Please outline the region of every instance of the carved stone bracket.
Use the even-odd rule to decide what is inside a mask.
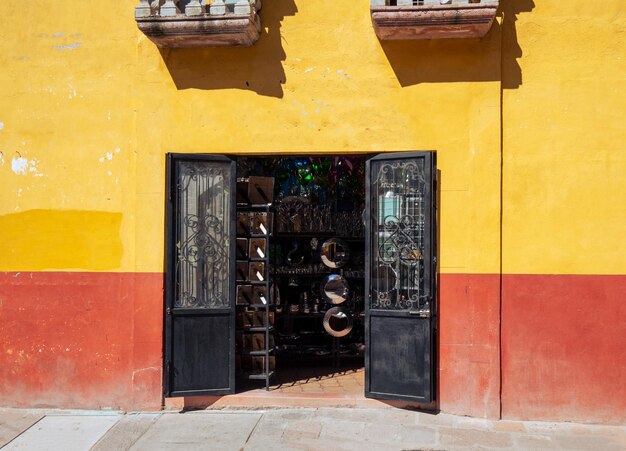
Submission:
[[[483,37],[490,29],[495,18],[499,0],[450,0],[424,1],[398,0],[396,5],[390,6],[388,0],[372,0],[371,11],[372,20],[376,33],[381,40],[457,38],[468,38]]]
[[[158,2],[149,9],[147,0],[141,0],[135,11],[135,18],[139,29],[160,48],[180,48],[234,46],[250,46],[258,40],[261,27],[260,18],[258,14],[261,4],[260,0],[215,0],[206,6],[204,1],[192,0],[181,10],[177,7],[178,0],[168,0],[161,6]]]

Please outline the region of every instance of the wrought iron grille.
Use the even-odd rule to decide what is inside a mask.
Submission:
[[[230,222],[229,218],[230,192],[230,163],[214,161],[178,161],[177,182],[176,247],[177,258],[175,275],[176,279],[175,308],[228,308],[230,304],[228,298],[230,281],[229,266],[229,250]]]
[[[401,310],[429,310],[428,298],[424,296],[425,207],[425,194],[426,184],[424,172],[424,161],[420,158],[398,161],[372,161],[371,203],[372,209],[372,247],[371,308],[376,309]]]

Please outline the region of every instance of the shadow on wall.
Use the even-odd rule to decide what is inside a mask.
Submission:
[[[498,14],[502,19],[501,23],[495,22],[487,35],[480,39],[456,39],[380,41],[381,46],[401,86],[409,86],[422,83],[501,81],[504,89],[513,89],[519,87],[522,82],[521,68],[516,60],[522,56],[522,51],[517,42],[517,36],[515,28],[516,14],[531,11],[535,5],[533,0],[503,0]]]
[[[516,28],[517,14],[525,12],[531,12],[535,6],[534,0],[506,0],[501,3],[500,9],[503,18],[502,23],[502,38],[504,45],[502,55],[503,62],[502,67],[502,85],[503,89],[515,89],[522,85],[522,71],[517,61],[524,53],[519,45]]]
[[[201,89],[205,90],[224,89],[241,89],[253,91],[260,95],[283,98],[283,84],[287,81],[282,62],[287,57],[282,47],[280,28],[282,19],[287,16],[293,16],[298,12],[294,0],[279,0],[281,1],[264,2],[260,12],[262,23],[261,33],[258,41],[252,47],[234,47],[191,49],[159,49],[177,89]]]

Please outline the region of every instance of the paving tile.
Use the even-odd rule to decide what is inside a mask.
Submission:
[[[438,442],[438,436],[436,429],[421,426],[396,424],[390,423],[367,424],[364,434],[365,440],[373,445],[383,444],[397,449],[418,448],[422,449],[426,448],[429,449],[436,446]]]
[[[592,435],[587,435],[583,436],[579,434],[577,435],[570,434],[568,435],[554,435],[553,440],[563,448],[569,450],[591,450],[614,451],[623,451],[623,449],[618,443],[616,436]]]
[[[311,418],[317,412],[313,409],[302,409],[294,410],[291,409],[287,410],[275,410],[266,412],[265,418],[276,420],[279,419],[284,421],[295,420],[307,420]]]
[[[134,443],[154,424],[161,414],[129,414],[121,417],[117,423],[105,433],[90,451],[125,451],[131,448]]]
[[[327,437],[330,438],[338,438],[342,440],[355,441],[362,439],[365,429],[365,424],[362,422],[356,422],[326,418],[322,417],[320,420],[322,424],[322,429],[320,433],[321,438]]]
[[[0,448],[5,445],[25,431],[40,420],[44,415],[38,412],[32,412],[14,409],[0,409]]]
[[[409,425],[416,424],[416,413],[400,409],[351,409],[329,408],[320,408],[317,413],[320,417],[357,422],[389,424],[402,424]]]
[[[312,438],[314,439],[319,438],[322,428],[322,423],[318,420],[309,419],[305,420],[298,420],[289,422],[283,432],[282,437],[289,436],[298,436],[304,438]]]
[[[493,430],[503,432],[525,432],[526,428],[523,422],[517,421],[511,421],[504,420],[500,421],[493,421]]]
[[[465,447],[472,448],[508,448],[512,446],[512,440],[510,434],[502,432],[497,432],[459,428],[439,428],[439,434],[440,444],[444,447],[457,447],[461,448]]]
[[[230,413],[209,411],[195,414],[191,413],[179,414],[163,414],[145,434],[132,446],[131,450],[178,450],[182,449],[189,450],[208,450],[233,451],[240,450],[243,446],[261,417],[263,413]]]
[[[119,415],[54,415],[45,417],[7,445],[4,449],[9,450],[32,450],[45,451],[49,450],[80,451],[89,449],[118,421]]]
[[[562,449],[554,440],[554,439],[551,435],[528,433],[513,433],[511,435],[513,442],[513,448],[529,451],[538,451],[558,449]]]

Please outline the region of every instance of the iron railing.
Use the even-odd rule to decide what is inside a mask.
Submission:
[[[135,18],[156,17],[167,17],[186,16],[190,17],[199,16],[249,15],[256,12],[260,6],[260,0],[152,0],[139,0],[139,4],[135,8]]]
[[[433,6],[450,5],[455,6],[455,5],[480,4],[497,4],[499,0],[370,0],[371,6],[375,7],[380,6]]]

